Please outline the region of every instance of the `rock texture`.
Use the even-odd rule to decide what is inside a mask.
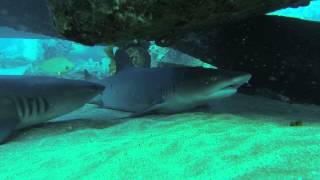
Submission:
[[[85,44],[90,45],[105,43],[109,44],[122,41],[126,41],[134,39],[157,40],[165,44],[169,41],[177,39],[184,33],[209,27],[227,24],[233,21],[250,17],[259,14],[263,14],[271,11],[290,6],[295,6],[303,4],[307,4],[309,0],[245,0],[239,1],[227,0],[187,0],[113,0],[48,0],[50,9],[58,32],[68,39]]]
[[[56,31],[52,23],[52,19],[48,10],[47,4],[47,0],[0,0],[0,26],[9,27],[13,28],[16,30],[35,33],[62,38]],[[34,35],[28,35],[34,37],[39,38]],[[23,38],[28,37],[24,34]]]

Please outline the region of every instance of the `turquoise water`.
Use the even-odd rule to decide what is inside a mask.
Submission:
[[[62,57],[76,65],[73,69],[69,69],[64,75],[68,78],[81,78],[83,70],[86,69],[90,72],[101,77],[108,75],[110,62],[110,57],[105,52],[105,46],[99,46],[91,47],[68,41],[55,39],[18,39],[0,38],[0,75],[40,75],[50,75],[49,71],[56,70],[57,72],[64,71],[64,67],[44,67],[43,72],[35,71],[38,65],[53,58]],[[202,62],[200,60],[168,48],[163,48],[152,44],[149,49],[152,61],[150,66],[155,66],[160,62],[174,62],[180,64],[184,64],[192,66],[199,66],[210,67],[210,65]],[[55,64],[61,64],[66,63],[57,60]],[[113,46],[114,53],[118,49]],[[35,72],[30,74],[30,70],[31,69]]]
[[[311,1],[310,5],[305,7],[295,8],[289,8],[285,9],[270,13],[270,15],[275,15],[291,17],[297,18],[305,20],[316,21],[320,21],[320,10],[319,12],[320,6],[320,1],[318,0],[313,0],[315,1]]]

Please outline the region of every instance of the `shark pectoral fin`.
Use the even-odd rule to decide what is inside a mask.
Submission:
[[[209,105],[211,104],[206,103],[208,104],[203,104],[196,107],[192,109],[190,109],[194,112],[199,112],[210,111],[211,106]]]
[[[9,119],[3,120],[5,119],[0,119],[0,144],[3,144],[12,134],[15,130],[18,124],[19,120],[17,119]]]
[[[102,101],[91,101],[87,103],[90,104],[95,105],[99,108],[105,108]]]
[[[158,109],[158,104],[155,105],[150,107],[143,111],[134,113],[127,118],[134,118],[148,115],[152,114],[156,114]]]
[[[158,98],[153,99],[152,103],[151,101],[151,106],[148,108],[140,112],[137,112],[131,115],[130,118],[139,117],[152,114],[156,114],[161,107],[164,102],[164,98],[165,97],[161,96]]]
[[[106,106],[103,104],[97,106],[99,107],[97,108],[104,109],[115,111],[129,113],[134,113],[134,112],[122,109],[112,107],[108,106]]]

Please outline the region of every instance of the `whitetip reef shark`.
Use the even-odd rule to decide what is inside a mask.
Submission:
[[[11,134],[17,130],[45,122],[59,116],[63,115],[79,108],[105,89],[104,86],[94,83],[81,80],[70,80],[58,78],[41,76],[28,76],[6,75],[2,75],[0,78],[0,144],[5,142]]]
[[[146,114],[153,113],[168,114],[186,111],[206,104],[215,99],[227,97],[236,93],[238,88],[249,81],[252,76],[248,73],[196,67],[165,67],[161,68],[129,68],[121,71],[114,75],[101,80],[93,79],[90,80],[105,86],[106,88],[103,92],[100,98],[102,100],[100,105],[104,108],[134,113],[129,117],[134,117]]]

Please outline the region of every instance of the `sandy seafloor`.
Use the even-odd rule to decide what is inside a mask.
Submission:
[[[117,179],[229,179],[233,178],[250,179],[320,179],[320,107],[308,105],[295,105],[253,96],[238,95],[213,103],[210,109],[204,109],[200,111],[173,115],[152,116],[123,120],[107,120],[114,117],[123,115],[113,111],[100,109],[93,105],[88,105],[77,111],[60,118],[59,120],[73,119],[73,121],[54,123],[39,126],[23,131],[8,143],[0,146],[0,179]],[[292,121],[303,121],[303,126],[293,127],[288,125]]]

